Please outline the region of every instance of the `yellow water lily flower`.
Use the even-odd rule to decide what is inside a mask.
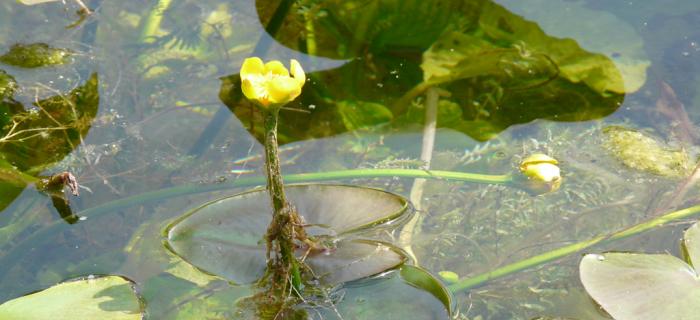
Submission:
[[[279,107],[293,100],[300,95],[303,86],[305,82],[305,74],[301,66],[297,60],[291,59],[289,72],[280,61],[275,60],[265,63],[258,57],[245,58],[240,73],[242,84],[242,91],[247,98],[264,108]]]
[[[560,170],[557,160],[544,154],[533,154],[522,161],[520,165],[520,171],[528,179],[527,187],[535,193],[543,193],[555,191],[560,187],[562,180]]]

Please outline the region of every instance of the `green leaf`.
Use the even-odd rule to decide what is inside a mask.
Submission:
[[[700,273],[700,223],[696,223],[687,230],[685,232],[683,241],[681,242],[684,255],[685,261],[692,266],[693,266],[696,273]]]
[[[272,216],[272,211],[266,190],[256,190],[217,200],[194,210],[170,225],[167,231],[167,244],[173,252],[200,269],[236,283],[251,283],[260,277],[265,269],[265,244],[262,240]],[[289,202],[296,207],[300,215],[309,226],[306,231],[312,235],[330,237],[345,235],[363,230],[373,226],[398,219],[407,211],[408,201],[385,191],[367,188],[337,185],[309,185],[286,186],[286,192]],[[391,245],[375,242],[359,241],[341,242],[329,254],[319,253],[307,257],[308,262],[325,283],[336,283],[373,275],[400,265],[405,259],[402,253]],[[300,250],[299,255],[305,254],[304,250]]]
[[[588,8],[584,3],[558,0],[534,0],[525,2],[514,0],[504,0],[498,2],[515,13],[522,16],[526,19],[536,22],[548,35],[562,39],[568,38],[573,39],[585,50],[604,55],[613,62],[624,79],[624,92],[636,92],[646,82],[646,71],[650,63],[645,51],[644,41],[631,25],[607,11],[596,10]],[[564,68],[563,72],[566,74],[575,69]],[[647,12],[657,12],[660,10],[651,10]]]
[[[635,92],[644,83],[648,61],[620,65],[633,74],[626,86],[619,68],[610,58],[597,52],[587,52],[577,42],[570,39],[559,39],[547,34],[535,23],[513,14],[499,5],[489,2],[484,7],[479,19],[480,33],[466,34],[454,31],[443,34],[423,56],[424,81],[432,83],[442,83],[467,78],[485,75],[515,75],[526,78],[535,78],[560,76],[572,83],[582,83],[601,94]]]
[[[617,320],[634,319],[638,320],[651,319],[698,319],[697,307],[700,303],[700,280],[694,270],[687,264],[678,258],[664,254],[605,253],[600,255],[594,254],[586,255],[580,263],[580,274],[581,280],[588,293],[611,315]]]
[[[580,263],[580,278],[587,292],[614,318],[620,320],[633,319],[637,320],[668,319],[700,319],[697,308],[700,303],[700,278],[695,268],[682,260],[668,254],[608,253],[602,254],[587,254]],[[696,223],[686,231],[683,243],[687,261],[691,262],[700,256],[700,225]]]
[[[347,130],[350,131],[374,126],[390,122],[392,120],[393,116],[392,112],[385,106],[377,103],[345,100],[337,103],[338,111]]]
[[[130,281],[118,276],[106,276],[104,277],[81,279],[62,283],[39,292],[11,300],[0,305],[0,319],[13,319],[17,320],[30,319],[72,320],[81,319],[128,320],[143,319],[143,307]]]

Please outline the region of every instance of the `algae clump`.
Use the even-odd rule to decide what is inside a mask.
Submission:
[[[7,98],[11,98],[14,94],[17,89],[17,84],[15,79],[11,75],[7,74],[4,70],[0,69],[0,101],[4,100]]]
[[[0,62],[17,67],[28,68],[35,68],[47,66],[64,64],[68,62],[73,53],[70,50],[50,47],[48,44],[42,43],[34,43],[32,44],[16,44],[11,47],[9,51],[0,57]]]
[[[610,126],[603,128],[603,147],[608,151],[618,160],[628,167],[635,170],[666,177],[681,177],[688,175],[690,168],[690,160],[686,151],[680,148],[673,148],[658,140],[640,131],[619,126]]]

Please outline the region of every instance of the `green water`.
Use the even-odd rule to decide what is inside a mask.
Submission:
[[[238,70],[245,57],[300,61],[308,76],[302,95],[281,112],[282,169],[285,174],[365,168],[420,168],[427,87],[441,88],[431,169],[493,174],[516,173],[519,161],[531,153],[546,153],[559,160],[564,181],[559,191],[535,197],[515,187],[427,180],[419,206],[422,218],[409,239],[419,265],[434,273],[451,270],[464,279],[565,245],[614,232],[663,213],[696,204],[697,187],[689,182],[697,157],[700,86],[700,4],[693,0],[652,1],[552,0],[527,1],[299,0],[286,9],[277,1],[90,1],[85,2],[95,12],[80,22],[76,1],[57,2],[28,6],[8,0],[0,4],[0,53],[12,52],[16,44],[39,44],[45,58],[4,56],[0,66],[0,303],[71,278],[93,274],[120,274],[137,282],[151,319],[217,319],[233,316],[230,303],[248,289],[213,282],[166,252],[161,230],[178,216],[209,201],[248,189],[225,187],[236,179],[263,175],[262,116],[241,96]],[[577,280],[580,255],[576,254],[454,294],[459,319],[604,318]],[[677,240],[692,218],[620,241],[588,249],[586,253],[610,250],[678,253]],[[32,187],[36,179],[69,170],[84,188],[66,204]],[[381,188],[409,197],[414,179],[368,178],[342,182]],[[373,234],[379,240],[398,243],[400,234]],[[618,141],[638,139],[631,152]],[[611,127],[627,132],[631,134],[610,138]],[[171,187],[183,187],[174,198]],[[355,290],[352,299],[363,299]]]

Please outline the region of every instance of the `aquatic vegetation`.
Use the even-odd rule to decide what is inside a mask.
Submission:
[[[590,319],[599,312],[575,275],[581,251],[614,249],[664,251],[664,238],[676,237],[682,220],[700,213],[694,204],[696,135],[682,135],[696,129],[697,111],[692,106],[697,90],[697,5],[688,0],[674,1],[673,6],[620,4],[596,0],[577,1],[435,0],[317,0],[281,1],[157,0],[148,5],[129,0],[92,2],[99,14],[88,16],[77,28],[65,29],[76,20],[74,1],[28,7],[15,0],[0,4],[0,41],[6,51],[13,43],[42,43],[74,50],[67,63],[47,68],[23,68],[0,64],[10,78],[0,104],[0,162],[0,256],[0,302],[13,299],[81,275],[117,273],[131,279],[149,318],[182,320],[254,318],[280,309],[260,310],[256,301],[276,302],[254,285],[266,269],[266,231],[274,210],[265,186],[264,146],[271,87],[282,101],[297,97],[279,109],[277,137],[281,178],[305,236],[291,239],[300,277],[290,274],[287,315],[318,319],[355,318],[443,318],[468,319]],[[332,214],[305,215],[311,206],[324,200],[289,183],[344,183],[384,190],[412,199],[422,220],[409,240],[421,269],[404,263],[402,218],[384,220],[371,214],[374,227],[328,227],[320,217],[339,217]],[[689,154],[684,166],[681,157],[664,158],[662,169],[636,169],[609,151],[604,126],[621,122],[645,136],[657,141],[660,150]],[[289,61],[295,58],[304,68],[304,84],[273,87],[265,69],[251,79],[247,98],[238,68],[248,56],[279,60],[292,80]],[[63,221],[48,195],[70,196],[62,190],[42,190],[43,181],[56,172],[71,171],[81,184],[81,197],[70,204],[74,215]],[[88,83],[92,70],[101,70],[94,97],[83,101],[100,101],[94,116],[85,117],[72,92]],[[340,191],[331,202],[351,208],[336,211],[361,222]],[[435,123],[433,157],[424,157],[429,135],[420,132]],[[546,154],[556,161],[530,161],[531,154]],[[674,232],[646,232],[665,225]],[[330,197],[330,185],[315,190]],[[362,204],[368,196],[347,196]],[[672,92],[664,110],[663,92]],[[648,66],[655,77],[649,82],[646,76]],[[528,183],[545,187],[535,193]],[[246,199],[260,206],[243,206]]]
[[[6,99],[11,98],[14,94],[17,89],[17,84],[15,79],[11,75],[7,74],[4,70],[0,69],[0,103]],[[1,125],[5,123],[0,123]]]
[[[700,289],[697,263],[700,258],[700,224],[696,223],[685,231],[682,243],[683,260],[667,254],[618,253],[612,252],[597,254],[589,254],[583,257],[580,263],[580,278],[587,292],[613,317],[620,320],[633,319],[691,319],[697,317],[697,306],[700,302]]]
[[[17,67],[28,68],[37,68],[41,67],[65,64],[70,62],[73,52],[67,49],[54,48],[45,43],[33,43],[31,44],[15,44],[4,54],[0,56],[0,62]]]
[[[47,289],[8,301],[0,305],[0,318],[7,319],[88,319],[122,320],[133,320],[144,319],[144,307],[134,288],[134,284],[127,279],[117,276],[90,276],[83,279],[76,279],[58,284]]]
[[[610,152],[613,157],[632,169],[666,177],[676,178],[687,176],[690,172],[691,162],[687,151],[679,148],[672,148],[645,133],[640,131],[619,126],[609,126],[602,129],[604,137],[603,146]]]

